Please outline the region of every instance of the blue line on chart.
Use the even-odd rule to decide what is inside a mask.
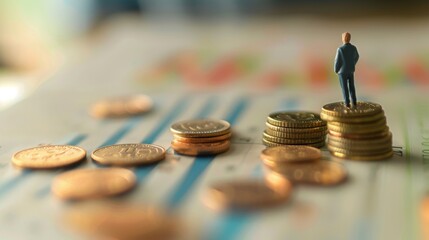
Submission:
[[[28,169],[25,169],[18,175],[4,182],[0,185],[0,197],[6,194],[21,183],[29,176],[30,176],[33,171]],[[83,141],[87,136],[83,134],[79,134],[72,139],[68,142],[65,144],[70,145],[76,145]]]
[[[240,213],[242,214],[228,214],[222,217],[219,221],[219,227],[214,230],[214,231],[210,233],[209,240],[221,239],[224,240],[233,240],[237,238],[244,229],[246,225],[252,218],[252,214],[246,214]],[[299,99],[295,98],[285,98],[280,104],[283,110],[296,110],[299,106]],[[259,177],[262,172],[262,167],[263,166],[259,165],[254,168],[253,174]]]
[[[181,181],[180,181],[175,190],[167,199],[167,206],[170,208],[174,208],[181,204],[187,194],[192,188],[194,184],[198,179],[205,171],[215,157],[216,156],[199,156],[201,157],[196,157],[192,165]],[[245,110],[249,104],[249,98],[241,98],[232,108],[225,118],[231,125],[235,124],[239,117]]]
[[[180,101],[178,105],[174,107],[172,112],[163,119],[160,123],[141,143],[153,143],[160,134],[167,128],[168,128],[171,123],[185,110],[189,103],[189,99]],[[214,97],[210,97],[203,106],[201,110],[197,113],[196,117],[201,118],[207,117],[210,113],[217,105],[217,101]],[[158,164],[153,164],[151,165],[138,167],[135,169],[135,173],[139,182],[144,180]]]

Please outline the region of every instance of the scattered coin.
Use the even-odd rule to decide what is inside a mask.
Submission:
[[[23,150],[18,152],[13,155],[12,160],[13,164],[19,167],[26,168],[36,169],[40,169],[57,168],[67,166],[76,163],[85,159],[86,155],[86,151],[79,147],[68,145],[43,145],[45,146],[40,146]]]
[[[90,114],[94,117],[99,118],[111,118],[126,117],[143,114],[151,110],[153,106],[153,102],[151,98],[145,95],[136,95],[130,96],[119,97],[102,100],[96,103],[92,106],[90,110]]]
[[[282,182],[278,181],[269,181],[247,180],[238,180],[218,183],[211,186],[207,195],[206,204],[210,207],[217,210],[231,209],[238,210],[249,210],[272,206],[286,201],[290,194],[292,186],[288,180],[284,179]]]
[[[178,122],[173,124],[170,129],[173,134],[178,135],[184,137],[210,137],[224,135],[230,133],[230,124],[227,122],[222,120],[202,119],[195,119],[193,120],[189,120]]]
[[[164,240],[177,239],[183,233],[183,226],[177,217],[156,208],[132,204],[95,202],[97,203],[78,204],[67,211],[64,216],[64,220],[67,225],[74,230],[93,236],[104,239],[139,240]]]
[[[209,143],[188,143],[182,142],[175,140],[173,140],[171,144],[172,144],[172,148],[178,153],[180,154],[193,156],[202,155],[210,155],[219,154],[227,151],[230,147],[230,141],[226,140],[226,141],[215,142]]]
[[[291,181],[295,183],[302,183],[320,185],[335,185],[340,183],[344,181],[347,176],[347,172],[344,167],[340,164],[329,161],[317,161],[315,162],[303,163],[299,164],[279,165],[272,169],[268,170],[268,174],[279,174],[285,177]]]
[[[152,144],[117,144],[99,148],[92,152],[91,157],[93,160],[99,163],[108,165],[127,166],[132,166],[146,164],[150,164],[161,161],[165,158],[165,149],[160,146]]]
[[[96,169],[81,169],[69,171],[58,175],[54,180],[52,184],[52,193],[59,198],[66,200],[78,200],[98,198],[117,195],[131,190],[136,185],[136,179],[134,173],[129,170],[121,168],[100,168]]]
[[[316,148],[308,146],[293,146],[290,145],[286,146],[268,147],[261,152],[261,159],[263,160],[264,164],[270,167],[275,167],[278,165],[294,163],[310,162],[315,161],[321,159],[322,155],[320,150]]]

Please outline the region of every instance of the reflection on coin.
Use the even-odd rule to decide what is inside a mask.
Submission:
[[[336,157],[350,160],[365,161],[370,161],[385,160],[391,158],[393,155],[393,151],[388,151],[388,152],[380,154],[367,156],[355,155],[348,155],[343,153],[337,152],[332,152],[330,153]]]
[[[183,228],[180,223],[178,218],[174,216],[155,208],[132,204],[128,204],[96,202],[88,204],[78,204],[67,211],[63,217],[67,225],[74,230],[100,237],[95,239],[110,239],[133,240],[158,240],[177,239],[180,233]]]
[[[321,119],[319,114],[314,113],[310,112],[300,112],[287,111],[283,112],[278,112],[272,113],[268,116],[267,121],[269,123],[276,126],[285,127],[303,128],[312,127],[317,127],[326,125],[326,123]]]
[[[121,168],[100,168],[98,169],[81,169],[69,171],[58,175],[54,180],[52,184],[52,192],[58,197],[62,199],[72,199],[76,200],[98,198],[116,195],[129,191],[136,185],[136,179],[134,173],[129,170]]]
[[[324,105],[322,109],[322,113],[323,113],[330,116],[345,117],[356,117],[363,116],[374,115],[381,112],[383,110],[382,109],[381,105],[375,103],[367,102],[357,102],[356,106],[350,108],[345,106],[346,105],[342,102],[335,102],[337,103],[332,103]]]
[[[145,95],[137,95],[133,96],[128,96],[112,98],[103,100],[98,102],[94,104],[90,110],[90,114],[94,117],[98,118],[121,117],[127,117],[141,114],[149,111],[152,109],[153,105],[152,99]]]
[[[207,137],[223,135],[229,133],[230,129],[230,124],[224,120],[202,119],[195,119],[193,120],[189,120],[178,122],[173,124],[170,129],[173,134],[182,136],[187,137]]]
[[[299,134],[303,133],[304,134],[318,132],[326,132],[327,128],[327,126],[326,125],[317,127],[300,128],[294,127],[282,127],[273,125],[268,122],[266,122],[267,130],[278,132],[294,134]]]
[[[285,146],[269,147],[265,149],[261,152],[261,158],[264,162],[265,165],[274,167],[279,164],[298,163],[313,161],[318,160],[322,157],[320,150],[316,148],[308,146],[294,146],[288,145],[290,146]]]
[[[292,187],[289,181],[285,180],[282,182],[277,181],[273,182],[274,181],[243,180],[236,180],[234,181],[223,182],[212,185],[209,190],[205,201],[208,206],[217,210],[229,209],[240,210],[248,210],[271,206],[284,202],[289,197]]]
[[[298,164],[280,165],[277,166],[270,171],[269,174],[280,174],[284,176],[294,183],[303,183],[321,185],[334,185],[340,183],[346,179],[347,173],[344,167],[340,164],[328,161],[317,161],[315,162]]]
[[[95,150],[91,155],[92,159],[102,164],[124,166],[129,166],[154,163],[163,160],[165,157],[165,149],[160,146],[152,144],[118,144],[114,145],[106,146]]]
[[[13,155],[12,160],[13,164],[19,167],[25,168],[40,169],[54,168],[63,167],[80,161],[86,158],[86,151],[79,147],[67,145],[45,145],[42,146],[26,149],[18,152]]]
[[[171,144],[172,147],[175,151],[176,152],[180,154],[193,156],[202,155],[210,155],[222,153],[227,151],[230,147],[230,141],[225,141],[210,143],[186,143],[174,140],[173,140]]]
[[[315,138],[299,139],[294,139],[275,137],[270,135],[265,131],[264,130],[263,137],[263,138],[269,141],[277,143],[288,144],[298,145],[301,144],[310,144],[319,142],[324,141],[325,137],[324,135],[320,137]]]
[[[178,135],[174,135],[174,140],[176,140],[180,142],[189,143],[209,143],[223,141],[230,139],[232,135],[231,131],[230,133],[225,134],[223,135],[211,137],[185,137]]]
[[[320,141],[320,142],[304,144],[286,144],[274,142],[267,140],[263,138],[262,141],[263,144],[269,147],[279,146],[288,145],[298,145],[298,146],[302,145],[314,147],[319,148],[323,147],[325,144],[325,140]]]

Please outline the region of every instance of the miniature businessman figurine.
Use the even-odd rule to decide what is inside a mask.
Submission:
[[[354,82],[354,78],[355,66],[359,59],[359,55],[356,47],[350,43],[351,37],[350,33],[346,32],[342,34],[343,45],[338,48],[335,59],[334,68],[335,73],[337,73],[339,77],[339,81],[341,86],[345,104],[348,107],[350,107],[350,96],[352,101],[352,105],[356,106],[357,101],[356,96]]]

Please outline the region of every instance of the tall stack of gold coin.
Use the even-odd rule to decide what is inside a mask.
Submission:
[[[270,114],[267,119],[266,125],[267,127],[263,134],[263,144],[267,146],[292,145],[306,145],[320,148],[325,145],[326,131],[327,131],[326,122],[320,118],[319,114],[310,112],[282,111],[284,112],[275,112]]]
[[[230,140],[231,136],[232,136],[229,123],[223,120],[201,119],[197,119],[193,120],[189,120],[178,122],[173,124],[170,129],[173,134],[172,148],[179,154],[194,156],[201,155],[210,155],[219,154],[228,151],[231,143]]]
[[[324,105],[320,117],[328,122],[328,139],[327,146],[329,150],[334,156],[353,160],[378,160],[390,158],[393,154],[392,149],[392,135],[388,128],[385,115],[381,105],[369,102],[358,102],[355,107],[349,108],[340,102]]]

